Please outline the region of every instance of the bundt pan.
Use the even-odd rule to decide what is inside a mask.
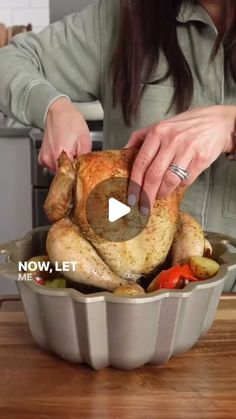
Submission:
[[[197,341],[212,325],[222,290],[228,290],[233,288],[236,276],[236,244],[236,240],[218,235],[209,233],[208,238],[212,243],[214,251],[214,257],[222,264],[219,273],[211,280],[188,284],[183,290],[159,291],[142,297],[119,297],[107,292],[102,292],[91,294],[85,294],[73,289],[51,289],[38,285],[33,282],[19,281],[17,262],[27,260],[34,255],[45,254],[45,244],[48,228],[38,228],[27,234],[23,239],[4,244],[0,248],[0,253],[7,253],[6,262],[0,265],[0,275],[3,280],[15,278],[23,302],[32,336],[40,347],[47,351],[51,351],[68,361],[88,364],[95,369],[99,369],[110,366],[122,369],[132,369],[148,364],[159,365],[167,362],[171,357],[189,350]]]

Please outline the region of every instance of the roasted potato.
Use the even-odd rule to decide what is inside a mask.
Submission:
[[[189,263],[192,271],[195,277],[196,276],[198,279],[203,280],[208,279],[216,275],[220,267],[220,265],[215,261],[211,259],[204,257],[198,256],[194,256],[189,259]]]
[[[67,287],[67,283],[65,278],[56,278],[50,281],[45,281],[45,286],[51,288],[65,288]]]
[[[120,286],[112,293],[118,296],[138,296],[145,295],[145,292],[143,288],[139,285],[135,283],[133,284],[129,284]]]

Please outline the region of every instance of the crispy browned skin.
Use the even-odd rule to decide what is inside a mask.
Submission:
[[[149,274],[165,261],[168,254],[179,224],[179,202],[183,194],[183,188],[179,189],[166,199],[157,199],[146,227],[140,234],[131,240],[116,242],[109,241],[96,234],[87,221],[86,206],[89,195],[96,185],[105,180],[117,177],[125,179],[122,185],[115,192],[116,198],[122,202],[126,202],[128,184],[132,167],[137,151],[133,149],[124,149],[99,152],[94,152],[81,156],[72,164],[64,154],[59,161],[60,166],[50,190],[45,207],[49,216],[52,221],[59,220],[69,213],[72,202],[72,192],[74,188],[73,201],[74,205],[71,220],[67,219],[59,221],[50,230],[47,243],[47,248],[50,259],[59,261],[68,260],[71,254],[72,260],[77,260],[78,264],[82,263],[82,268],[74,274],[68,273],[68,277],[79,282],[84,282],[112,290],[124,280],[137,280],[140,276]],[[107,194],[103,192],[99,198],[107,203]],[[102,226],[106,228],[106,220]],[[127,217],[123,217],[124,223]],[[103,223],[102,219],[98,221]]]
[[[77,185],[75,197],[76,201],[74,215],[74,221],[80,228],[82,233],[93,245],[101,257],[116,274],[124,278],[131,279],[136,279],[142,275],[150,273],[159,265],[163,263],[168,253],[175,233],[177,228],[179,214],[178,203],[179,198],[178,193],[174,193],[169,197],[165,199],[157,199],[148,223],[142,233],[129,241],[113,242],[107,241],[97,235],[88,223],[86,213],[86,205],[88,196],[95,186],[104,180],[116,177],[127,178],[127,184],[122,190],[116,191],[116,197],[122,202],[126,202],[128,182],[133,163],[137,153],[136,149],[124,149],[122,150],[116,150],[100,152],[95,152],[79,157],[77,164]],[[107,200],[106,196],[99,199]],[[104,219],[104,228],[106,228],[106,224]]]
[[[44,209],[48,218],[52,222],[58,221],[68,214],[70,210],[72,205],[73,189],[75,185],[75,170],[73,164],[67,156],[67,154],[63,151],[60,156],[58,160],[58,169],[54,178],[51,185],[47,198],[45,202]]]

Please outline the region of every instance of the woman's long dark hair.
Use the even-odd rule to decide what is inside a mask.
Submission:
[[[121,104],[126,125],[130,125],[133,117],[137,116],[141,98],[153,73],[159,61],[160,51],[164,53],[169,66],[168,71],[164,78],[172,77],[175,89],[172,104],[176,109],[176,113],[186,110],[191,103],[193,95],[193,77],[189,66],[178,43],[177,35],[176,20],[182,0],[121,0],[121,11],[119,39],[112,59],[111,68],[113,76],[113,99],[114,107],[118,102]],[[226,71],[230,71],[236,83],[236,0],[222,0],[222,23],[212,56],[213,60],[221,41],[224,41]]]

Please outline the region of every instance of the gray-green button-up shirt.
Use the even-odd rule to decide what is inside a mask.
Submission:
[[[140,115],[131,128],[125,125],[120,106],[112,107],[112,85],[109,68],[119,29],[120,0],[95,0],[84,12],[69,16],[62,21],[51,25],[39,34],[31,34],[16,37],[9,46],[0,50],[0,108],[24,123],[44,128],[44,123],[48,108],[55,98],[65,95],[75,102],[99,99],[104,107],[104,148],[120,148],[124,146],[133,130],[156,123],[173,115],[173,111],[168,111],[174,88],[172,78],[167,79],[161,84],[149,85],[141,101]],[[177,29],[179,43],[192,71],[194,82],[194,93],[192,107],[220,104],[236,104],[236,86],[232,77],[224,78],[224,53],[222,44],[213,62],[210,57],[217,35],[217,30],[209,15],[197,2],[184,0],[177,18]],[[202,224],[205,229],[226,233],[236,236],[236,163],[227,161],[223,155],[206,171],[198,179],[186,194],[183,207],[195,216]],[[158,79],[166,73],[167,67],[166,56],[162,55],[153,78]]]

